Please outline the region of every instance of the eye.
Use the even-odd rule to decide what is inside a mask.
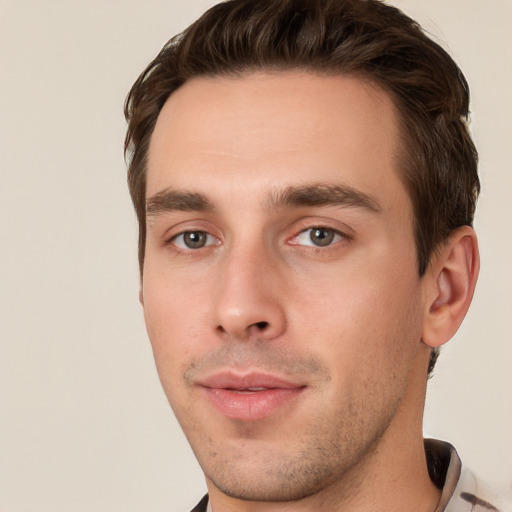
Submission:
[[[297,235],[293,241],[294,244],[300,245],[321,247],[325,247],[341,240],[344,236],[337,231],[329,228],[321,227],[313,227],[315,228],[310,228],[303,231]]]
[[[213,245],[215,242],[215,238],[207,232],[203,231],[187,231],[173,237],[172,241],[175,246],[181,249],[200,249],[207,246]]]

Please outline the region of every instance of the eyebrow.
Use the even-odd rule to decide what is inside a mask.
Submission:
[[[271,194],[268,203],[269,207],[273,209],[284,207],[317,206],[338,206],[362,208],[376,214],[381,211],[380,205],[374,198],[369,195],[351,187],[344,185],[336,185],[320,183],[315,184],[295,187],[289,187],[282,191],[278,191]]]
[[[367,194],[348,186],[318,183],[308,185],[288,187],[281,191],[275,191],[271,192],[266,202],[266,206],[270,209],[277,209],[289,207],[337,206],[362,208],[374,213],[380,212],[381,208],[376,200]],[[213,203],[204,195],[200,193],[170,189],[165,189],[146,200],[146,213],[149,218],[165,212],[180,211],[214,212],[215,208]]]
[[[214,210],[214,206],[208,198],[202,194],[198,193],[171,189],[166,189],[154,195],[146,200],[146,215],[152,217],[162,213],[176,211],[187,211],[210,212]]]

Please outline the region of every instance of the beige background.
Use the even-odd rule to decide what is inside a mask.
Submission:
[[[124,132],[122,102],[133,80],[170,36],[183,28],[213,2],[202,0],[0,0],[0,428],[0,512],[120,512],[188,510],[205,490],[201,474],[160,390],[137,299],[136,226],[125,183],[125,169],[121,151]],[[426,433],[456,442],[463,458],[491,481],[512,485],[512,263],[512,174],[510,170],[512,93],[512,2],[508,0],[395,0],[397,4],[424,23],[428,29],[448,45],[470,81],[473,94],[473,131],[480,150],[483,188],[476,227],[480,235],[483,267],[474,305],[460,332],[444,351],[431,387],[426,414]]]

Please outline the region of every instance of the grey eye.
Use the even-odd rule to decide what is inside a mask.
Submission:
[[[303,231],[295,238],[294,243],[298,245],[321,247],[326,247],[343,239],[343,235],[334,229],[322,227],[313,227],[315,228],[310,228]]]
[[[319,246],[327,246],[331,244],[335,237],[335,233],[333,230],[324,228],[315,228],[310,230],[310,239],[313,244]]]
[[[213,236],[204,231],[189,231],[181,233],[174,238],[173,243],[178,247],[182,249],[200,249],[209,245],[213,244],[215,240]]]
[[[184,236],[184,242],[187,247],[194,249],[204,247],[207,238],[206,233],[199,231],[191,232],[184,233],[183,238]]]

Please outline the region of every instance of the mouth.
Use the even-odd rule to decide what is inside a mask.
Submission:
[[[252,373],[241,375],[231,372],[223,372],[211,376],[200,382],[200,386],[204,391],[210,403],[226,418],[247,421],[256,421],[271,416],[281,409],[295,401],[303,392],[307,386],[302,384],[289,381],[273,375],[258,373]]]
[[[240,388],[242,389],[234,388],[227,388],[228,391],[230,391],[242,394],[250,394],[265,391],[273,388],[257,387],[254,387],[250,388]]]

